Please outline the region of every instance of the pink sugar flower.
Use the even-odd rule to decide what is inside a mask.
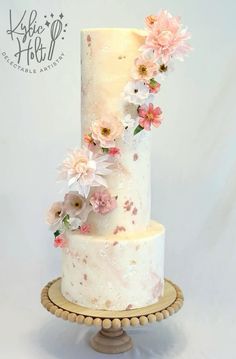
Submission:
[[[64,236],[58,235],[60,236],[55,237],[54,242],[54,247],[59,248],[57,247],[64,248],[66,244],[66,240],[62,237]]]
[[[115,140],[119,138],[123,132],[124,128],[121,122],[115,116],[111,115],[107,115],[98,120],[94,121],[91,126],[92,134],[93,139],[99,143],[101,147],[107,148],[114,147],[115,143]]]
[[[161,124],[162,118],[162,112],[159,106],[155,108],[151,102],[148,106],[146,105],[141,106],[138,111],[139,117],[139,125],[144,128],[144,129],[149,131],[151,129],[151,125],[157,127]]]
[[[108,153],[110,156],[115,157],[119,155],[120,155],[120,149],[116,147],[111,147],[113,148],[109,148]]]
[[[132,70],[132,77],[136,80],[148,80],[152,78],[158,74],[158,68],[157,64],[150,59],[141,56],[137,58],[136,57],[134,64],[134,66]]]
[[[191,49],[190,45],[186,41],[190,39],[190,34],[185,27],[183,28],[179,17],[175,17],[166,11],[162,10],[155,18],[153,16],[153,25],[151,20],[147,20],[151,25],[148,30],[148,34],[146,38],[145,45],[141,46],[141,50],[145,50],[149,49],[153,50],[157,61],[158,59],[166,65],[170,59],[174,57],[178,59],[182,60],[184,55]]]
[[[94,212],[97,213],[104,215],[110,212],[114,209],[115,209],[117,205],[115,197],[112,197],[108,190],[104,189],[104,190],[97,191],[93,193],[90,199],[90,203],[92,206]]]
[[[82,226],[81,224],[79,231],[80,229],[81,234],[86,234],[90,233],[91,229],[91,225],[89,224],[83,224]]]
[[[145,23],[147,27],[147,29],[152,29],[153,26],[157,19],[157,16],[153,15],[149,15],[151,16],[147,16],[145,19]]]
[[[160,83],[159,83],[153,79],[152,78],[148,84],[150,93],[158,93],[160,89],[161,86]]]
[[[67,214],[69,214],[69,216],[74,217],[80,216],[80,215],[84,210],[86,206],[85,198],[80,195],[79,194],[78,192],[74,191],[70,191],[70,192],[65,194],[64,201],[64,209]]]
[[[92,134],[85,134],[83,138],[84,138],[84,141],[90,151],[93,151],[95,149],[96,145],[91,135]]]

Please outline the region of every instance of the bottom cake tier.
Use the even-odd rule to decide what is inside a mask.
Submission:
[[[118,310],[125,310],[137,308],[153,304],[157,301],[163,293],[164,285],[164,251],[165,231],[164,226],[154,221],[151,221],[146,231],[137,233],[107,236],[83,235],[76,231],[66,233],[67,245],[63,250],[62,267],[62,281],[61,288],[63,296],[68,300],[79,305],[95,309]]]

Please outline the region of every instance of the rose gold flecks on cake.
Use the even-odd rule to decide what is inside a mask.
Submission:
[[[133,219],[132,222],[133,226],[135,223],[135,221]]]
[[[73,269],[74,268],[76,267],[74,262],[72,262]]]
[[[118,241],[114,241],[113,244],[113,246],[116,246],[118,243]]]
[[[129,310],[132,309],[133,305],[131,304],[129,304],[126,308],[125,310]]]
[[[125,227],[121,226],[117,226],[113,232],[114,236],[115,235],[119,232],[126,231]]]
[[[80,285],[83,285],[82,281],[81,283],[80,281]]]
[[[130,263],[132,265],[134,265],[138,263],[134,260],[131,260]]]
[[[74,283],[72,282],[70,282],[71,286],[74,286]]]
[[[91,46],[91,37],[89,33],[87,36],[87,42],[88,46]]]
[[[133,161],[137,161],[138,159],[138,154],[136,152],[133,156]]]
[[[94,298],[91,299],[91,303],[94,304],[96,304],[98,300],[98,299],[94,297]]]
[[[124,204],[123,208],[127,211],[130,211],[132,209],[133,203],[132,201],[127,200]]]
[[[105,303],[106,308],[110,308],[110,307],[112,303],[110,300],[107,300]]]
[[[133,209],[132,213],[134,216],[135,214],[136,216],[138,211],[136,207],[134,208]]]
[[[87,260],[85,259],[83,259],[83,263],[86,264],[87,264]]]
[[[83,277],[85,281],[87,281],[87,277],[88,279],[87,274],[83,274],[85,275]]]

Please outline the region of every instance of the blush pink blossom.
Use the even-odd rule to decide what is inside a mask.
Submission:
[[[84,141],[90,151],[93,151],[95,149],[96,145],[91,135],[89,134],[85,134],[84,137]]]
[[[82,226],[81,224],[79,231],[80,229],[81,234],[86,234],[90,233],[91,229],[91,225],[89,224],[83,224]]]
[[[161,86],[160,83],[159,83],[156,81],[151,80],[148,84],[150,93],[155,93],[155,94],[159,92]]]
[[[145,19],[145,22],[147,29],[152,29],[153,26],[157,19],[157,16],[153,15],[149,15],[151,16],[147,16]]]
[[[124,129],[123,125],[115,116],[111,115],[107,115],[98,120],[94,121],[91,126],[92,134],[93,139],[99,143],[101,147],[107,148],[114,147],[115,143],[115,140],[119,138],[121,135]]]
[[[158,68],[157,64],[150,59],[141,56],[137,58],[136,57],[134,64],[131,75],[136,80],[148,80],[152,78],[158,74]]]
[[[79,194],[79,193],[75,191],[71,191],[71,192],[65,194],[64,201],[64,209],[67,214],[69,214],[69,216],[74,217],[80,216],[80,215],[84,210],[86,206],[85,198],[80,195]]]
[[[116,147],[111,147],[113,148],[109,148],[108,153],[110,156],[114,157],[120,155],[120,149]]]
[[[165,64],[172,58],[175,57],[182,60],[184,55],[191,49],[190,45],[186,41],[190,39],[190,34],[182,25],[179,17],[173,16],[165,10],[161,10],[157,16],[153,17],[153,25],[151,20],[145,20],[151,24],[151,26],[148,27],[148,34],[146,38],[145,45],[141,46],[141,50],[149,49],[153,50],[156,58]]]
[[[63,206],[63,202],[54,202],[48,211],[47,216],[47,222],[50,226],[51,230],[55,231],[59,229],[61,227],[63,218],[64,218],[65,214]]]
[[[111,173],[111,169],[107,168],[112,164],[107,161],[110,157],[107,155],[101,155],[88,150],[86,147],[81,149],[75,149],[69,153],[68,157],[64,160],[62,164],[59,168],[59,179],[67,181],[70,189],[78,191],[80,195],[87,198],[91,187],[103,186],[107,187],[107,183],[104,177],[105,176]]]
[[[66,241],[63,236],[59,235],[60,236],[55,237],[54,242],[54,247],[58,248],[56,247],[64,248],[66,245]]]
[[[162,112],[159,106],[155,108],[151,102],[148,106],[146,105],[140,106],[138,111],[139,117],[139,125],[144,128],[144,129],[149,131],[151,129],[151,125],[157,127],[161,124],[162,118]]]
[[[115,197],[112,197],[108,190],[104,189],[105,190],[100,190],[93,193],[90,199],[90,203],[92,206],[94,212],[97,213],[104,215],[110,212],[114,209],[115,209],[117,205]]]

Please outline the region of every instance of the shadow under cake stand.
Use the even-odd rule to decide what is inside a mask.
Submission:
[[[57,317],[79,324],[93,325],[101,328],[99,332],[90,339],[90,344],[94,350],[99,352],[113,354],[125,352],[131,349],[133,345],[132,340],[123,329],[132,326],[144,325],[165,319],[177,312],[182,307],[184,298],[180,288],[169,280],[165,279],[164,292],[164,296],[155,304],[141,308],[121,311],[96,310],[81,306],[70,302],[64,298],[61,292],[61,279],[59,278],[50,282],[42,289],[41,296],[41,303],[48,311]]]

